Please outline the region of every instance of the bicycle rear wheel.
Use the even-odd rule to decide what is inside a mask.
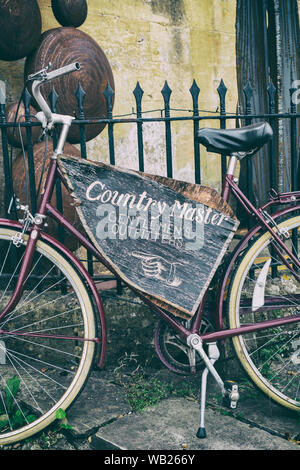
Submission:
[[[270,244],[272,239],[270,234],[267,232],[260,236],[244,255],[233,277],[228,302],[228,316],[230,328],[235,328],[285,316],[294,315],[300,315],[300,286],[272,248]],[[237,336],[233,338],[233,346],[240,361],[246,371],[257,386],[270,397],[282,405],[300,412],[300,322],[297,322]],[[289,234],[285,242],[300,259],[300,216],[296,216],[279,224],[279,229]]]
[[[8,444],[24,439],[42,430],[56,419],[58,410],[67,408],[79,393],[85,383],[92,363],[95,347],[95,327],[93,309],[89,295],[84,283],[74,267],[55,247],[42,241],[38,241],[31,270],[26,280],[23,295],[15,309],[0,320],[0,444]],[[17,249],[12,242],[12,237],[18,233],[14,228],[0,226],[0,312],[4,309],[12,294],[24,254],[27,236],[23,245]]]

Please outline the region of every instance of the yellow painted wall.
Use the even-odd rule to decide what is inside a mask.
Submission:
[[[235,111],[237,99],[235,57],[235,0],[88,0],[88,17],[80,29],[90,35],[99,44],[106,54],[114,73],[116,92],[114,115],[130,114],[136,103],[132,92],[138,80],[144,91],[143,104],[144,111],[163,108],[161,90],[166,79],[172,91],[171,100],[171,108],[188,110],[192,108],[192,102],[189,90],[194,78],[201,89],[198,108],[215,112],[218,105],[218,96],[216,89],[222,77],[228,89],[227,99],[228,111]],[[174,176],[189,181],[193,181],[193,134],[191,123],[172,124],[173,143]],[[164,125],[154,123],[144,125],[146,171],[165,174],[165,152]],[[120,125],[115,127],[115,136],[116,164],[137,169],[137,152],[136,129],[135,125]],[[11,63],[0,61],[0,79],[6,79],[9,85],[9,100],[14,101],[22,85],[24,60]],[[220,158],[211,154],[207,156],[202,148],[202,184],[208,184],[218,188],[220,175]],[[89,159],[108,161],[107,133],[105,129],[102,134],[88,144]],[[51,0],[38,0],[41,10],[43,26],[43,31],[59,26],[52,13]],[[177,111],[173,115],[189,115],[189,112]]]

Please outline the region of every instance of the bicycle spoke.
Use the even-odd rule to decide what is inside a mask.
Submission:
[[[13,272],[10,278],[9,282],[6,287],[6,288],[3,293],[1,299],[0,297],[0,302],[1,302],[6,294],[17,271],[19,267],[20,266],[24,256],[24,252],[23,255],[20,259]]]
[[[31,397],[36,405],[37,409],[42,413],[42,409],[41,409],[36,401],[36,400],[31,391],[24,380],[20,373],[19,369],[15,366],[12,359],[14,359],[25,373],[26,373],[30,376],[30,380],[35,380],[33,376],[29,374],[29,373],[22,365],[20,361],[18,361],[16,357],[9,354],[8,356],[11,364],[13,367],[17,375],[20,379],[24,385],[28,393]],[[47,392],[45,389],[44,391],[47,393]]]
[[[8,412],[7,405],[6,407],[6,402],[3,396],[3,394],[1,390],[0,388],[0,390],[1,402],[6,416],[11,430],[12,428],[11,422],[10,420],[10,416]],[[3,380],[1,374],[0,373],[0,377],[3,382]]]
[[[40,297],[49,291],[60,285],[58,284],[60,284],[65,281],[63,278],[51,285],[41,293],[38,294],[32,298],[28,301],[23,303],[17,308],[16,307],[15,312],[19,311],[22,308],[30,302],[35,301],[37,301],[39,298]],[[46,279],[46,276],[44,276],[43,280]]]
[[[1,380],[4,384],[6,388],[9,392],[11,397],[12,397],[13,401],[16,406],[18,411],[20,412],[24,419],[25,416],[23,411],[20,406],[18,402],[15,398],[12,390],[9,386],[7,382],[3,378],[0,374]],[[7,407],[6,406],[7,416],[9,416],[9,411]],[[11,427],[11,424],[10,425]],[[12,430],[12,427],[11,428]]]
[[[6,262],[8,258],[8,254],[9,255],[12,244],[13,243],[10,243],[5,255],[4,262],[3,260],[0,272],[0,276],[1,276],[6,265]]]
[[[54,268],[54,264],[38,283],[31,292],[29,292],[27,296],[24,299],[23,303],[20,304],[17,310],[21,308],[23,308],[24,305],[26,305],[26,301],[33,291],[38,290],[38,288],[43,281],[48,277],[53,270]],[[39,261],[42,257],[40,255]],[[31,272],[28,276],[29,278],[30,276]],[[34,267],[39,263],[37,262],[35,266]],[[32,273],[34,269],[33,267],[32,271]]]
[[[31,266],[28,271],[21,298],[15,308],[0,321],[0,444],[14,442],[27,437],[51,423],[56,417],[56,412],[60,407],[64,408],[70,404],[79,392],[85,382],[93,359],[95,330],[92,305],[84,284],[68,260],[46,244],[40,243],[40,247],[36,252]],[[16,256],[12,249],[11,237],[18,232],[0,227],[0,312],[6,306],[13,292],[24,256],[26,243],[16,249]]]
[[[15,351],[14,353],[21,363],[25,365],[31,369],[39,375],[55,383],[55,384],[60,386],[61,388],[66,389],[67,387],[62,384],[54,379],[49,375],[45,374],[46,373],[42,370],[35,367],[29,362],[31,361],[36,362],[43,365],[44,366],[49,366],[52,368],[54,367],[53,364],[48,363],[44,361],[31,357],[29,357],[20,353]],[[71,373],[71,371],[66,369],[60,368],[58,367],[61,371],[69,373]],[[23,359],[20,358],[20,356],[27,358],[27,362]]]
[[[78,355],[76,355],[67,351],[55,348],[44,344],[42,347],[43,349],[51,351],[58,353],[67,357],[67,356],[71,357],[75,359],[79,359],[81,357]],[[28,343],[28,344],[41,348],[41,344],[27,339],[25,339],[22,337],[14,337],[16,340]],[[49,365],[54,368],[67,372],[71,372],[71,370],[68,370],[63,368],[55,363],[50,363],[40,360],[38,361],[43,363]],[[22,355],[25,357],[27,356],[23,354],[18,351],[11,351],[17,354]],[[32,357],[33,360],[39,360],[37,359],[29,355],[26,357],[30,358]]]
[[[11,319],[12,319],[16,320],[21,318],[22,316],[27,315],[32,312],[33,312],[33,309],[26,311],[17,316],[13,315],[20,309],[15,309],[11,314],[6,316],[5,319],[6,320],[2,323],[2,327]],[[63,295],[65,296],[57,297],[52,300],[50,300],[39,306],[38,309],[41,310],[45,308],[45,307],[49,307],[52,304],[59,301],[66,300],[66,297],[74,294],[71,291],[70,293]]]
[[[42,320],[38,320],[32,323],[26,325],[17,329],[18,328],[13,329],[13,333],[14,332],[20,331],[38,324],[44,323],[54,319],[58,319],[58,317],[65,316],[70,313],[73,312],[80,310],[80,306],[77,306],[73,308],[47,318]],[[69,326],[64,326],[71,328],[71,325],[67,325]],[[20,316],[26,315],[26,313],[25,313]]]
[[[266,321],[270,321],[285,317],[298,316],[300,312],[300,287],[299,283],[273,250],[271,245],[272,237],[263,235],[256,239],[253,245],[244,254],[234,280],[231,294],[230,327],[240,327]],[[252,378],[263,391],[268,390],[268,394],[280,403],[294,409],[300,409],[300,359],[298,351],[300,350],[300,322],[280,325],[252,333],[242,334],[232,340],[241,361]],[[299,235],[300,215],[282,223],[282,227],[290,231],[295,230]],[[299,243],[295,244],[290,237],[285,242],[290,250],[299,257]],[[257,283],[260,283],[259,287],[261,297],[258,302],[254,299]],[[271,258],[271,262],[267,271],[262,270]],[[252,305],[259,305],[259,309],[253,309]],[[286,257],[288,264],[290,260]],[[259,275],[263,272],[264,276]]]

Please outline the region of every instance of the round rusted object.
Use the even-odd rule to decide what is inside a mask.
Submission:
[[[15,147],[22,148],[22,141],[25,148],[27,147],[27,132],[25,127],[7,127],[7,136],[9,144]],[[6,107],[6,121],[11,123],[15,122],[16,114],[18,107],[18,103],[12,103]],[[31,130],[32,142],[33,144],[37,142],[40,136],[41,132],[41,125],[37,126],[31,126]],[[24,105],[22,102],[19,107],[16,123],[21,122],[25,122],[25,114]],[[39,122],[33,117],[36,113],[36,110],[31,106],[29,107],[30,115],[30,122]],[[21,136],[19,135],[21,130]]]
[[[29,54],[37,47],[42,25],[40,9],[36,0],[0,0],[0,60],[11,61],[21,59]]]
[[[26,196],[25,191],[25,174],[23,153],[21,152],[15,159],[13,163],[14,192],[20,200],[24,205]],[[63,214],[78,230],[84,233],[84,229],[83,229],[75,208],[73,199],[63,184],[62,183]],[[40,177],[43,166],[45,147],[45,142],[34,145],[33,149],[35,172],[36,189],[38,186],[40,181]],[[56,238],[58,237],[58,226],[50,217],[46,219],[49,226],[45,229],[48,233]],[[51,141],[49,141],[47,147],[47,153],[45,167],[45,171],[43,176],[41,189],[43,185],[46,175],[46,171],[49,166],[51,154],[53,153],[53,145]],[[80,152],[77,148],[70,144],[66,143],[64,151],[66,155],[80,156]],[[78,243],[70,236],[66,234],[64,242],[67,247],[73,251],[78,248]],[[55,188],[51,202],[56,208],[56,192]],[[26,166],[28,161],[26,152]]]
[[[83,112],[86,119],[98,119],[107,117],[107,107],[106,100],[103,94],[108,84],[114,89],[114,80],[112,71],[106,55],[96,42],[87,34],[77,29],[68,27],[50,29],[41,35],[39,46],[35,52],[26,59],[25,66],[25,79],[32,73],[37,71],[51,63],[51,70],[76,62],[82,66],[80,70],[58,78],[42,86],[41,91],[45,99],[49,102],[48,97],[53,86],[58,96],[56,108],[57,113],[79,116],[78,111],[78,102],[75,95],[77,91],[79,83],[86,94],[83,103]],[[87,142],[97,136],[104,128],[106,124],[89,124],[85,128]],[[72,125],[68,137],[69,143],[79,143],[81,138],[78,125]]]
[[[86,0],[51,0],[51,3],[54,15],[57,21],[63,26],[69,26],[78,27],[83,24],[86,19],[88,9]]]

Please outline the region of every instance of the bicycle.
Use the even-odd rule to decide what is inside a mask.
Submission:
[[[55,420],[60,409],[66,410],[79,394],[88,378],[97,351],[97,366],[102,368],[105,360],[107,334],[105,316],[100,295],[91,276],[76,255],[45,231],[46,218],[51,217],[69,232],[90,253],[115,275],[119,274],[92,242],[89,236],[81,233],[51,204],[51,196],[57,179],[67,186],[66,176],[60,165],[64,146],[73,117],[53,114],[40,92],[41,85],[57,77],[79,70],[80,65],[75,63],[50,72],[46,68],[32,75],[32,92],[42,111],[36,115],[46,133],[56,124],[62,125],[59,140],[52,156],[37,213],[33,216],[27,207],[17,202],[17,209],[24,212],[23,220],[0,219],[0,283],[1,287],[0,344],[0,444],[8,444],[27,438],[43,429]],[[237,357],[254,383],[271,398],[296,412],[300,412],[300,285],[299,233],[300,225],[300,191],[278,193],[272,188],[267,204],[259,208],[254,207],[241,190],[234,175],[238,159],[250,157],[272,138],[272,130],[268,123],[258,123],[244,128],[231,130],[199,129],[198,141],[210,151],[230,156],[221,199],[227,203],[230,195],[234,196],[255,223],[230,254],[229,260],[220,266],[219,287],[215,311],[208,316],[205,310],[209,285],[206,286],[204,295],[192,318],[186,320],[172,315],[165,305],[161,307],[141,291],[136,292],[159,316],[160,320],[155,336],[155,345],[160,359],[172,371],[183,374],[194,373],[200,362],[205,366],[202,374],[200,426],[197,433],[198,438],[206,437],[204,421],[207,375],[209,371],[217,382],[228,405],[234,409],[240,396],[236,382],[222,380],[214,366],[220,355],[218,344],[231,337]],[[162,263],[151,260],[142,252],[136,252],[136,259],[144,263],[143,267],[150,279],[162,273]],[[173,267],[164,283],[178,288],[180,280]],[[228,320],[228,328],[222,323],[226,312]],[[281,206],[277,212],[273,211],[274,206]]]

